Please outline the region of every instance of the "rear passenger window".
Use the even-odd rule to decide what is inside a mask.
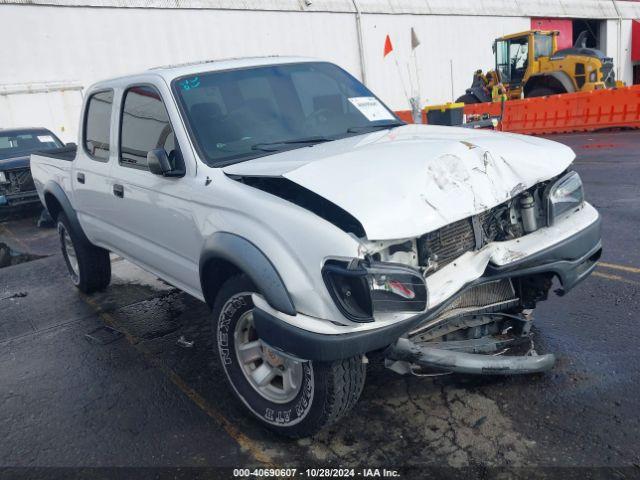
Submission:
[[[113,102],[113,91],[105,91],[93,94],[88,100],[84,127],[84,146],[86,151],[93,159],[101,161],[108,161],[109,157],[110,131],[112,106]]]
[[[161,148],[165,149],[171,163],[175,167],[181,162],[175,142],[175,138],[166,109],[159,93],[153,86],[135,86],[126,91],[122,110],[120,144],[120,164],[129,167],[147,169],[147,153],[154,149]]]

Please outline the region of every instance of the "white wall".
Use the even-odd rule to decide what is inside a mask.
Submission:
[[[369,87],[397,110],[410,108],[407,96],[411,97],[419,90],[422,105],[451,101],[462,95],[471,84],[474,71],[480,68],[486,70],[494,66],[492,44],[495,37],[530,29],[530,19],[517,17],[395,15],[369,14],[363,16],[363,32],[368,83]],[[395,49],[383,59],[383,44],[388,33]],[[409,33],[413,27],[421,44],[412,53]],[[453,90],[452,85],[451,66],[453,66]]]
[[[360,72],[355,21],[352,14],[283,12],[254,12],[223,10],[180,10],[105,8],[75,8],[32,6],[0,5],[0,55],[4,59],[0,74],[0,84],[30,84],[34,82],[55,82],[63,78],[87,86],[98,80],[138,72],[154,66],[217,58],[258,55],[301,55],[322,58],[336,63],[359,77]],[[76,141],[78,111],[74,112],[73,121],[62,123],[51,116],[49,106],[35,98],[26,112],[0,114],[1,126],[35,125],[51,127],[66,141]]]
[[[303,55],[333,61],[359,77],[360,67],[355,9],[351,0],[313,0],[309,7],[303,0],[192,0],[189,9],[179,8],[186,3],[173,0],[80,0],[74,3],[83,7],[40,5],[36,3],[70,5],[68,0],[0,0],[0,56],[3,60],[0,70],[0,127],[27,126],[47,126],[67,141],[76,141],[81,93],[67,87],[86,86],[97,80],[137,72],[153,66],[215,58],[254,55]],[[461,0],[357,0],[361,8],[364,51],[368,86],[395,110],[409,109],[408,96],[419,94],[423,104],[450,101],[463,93],[470,84],[473,72],[478,68],[487,69],[493,66],[492,42],[497,36],[529,29],[531,15],[607,18],[606,51],[617,61],[617,22],[612,2],[608,0],[529,0],[522,2],[495,0],[484,2]],[[421,44],[411,57],[410,28],[415,28]],[[383,59],[384,38],[391,35],[395,51]],[[623,20],[623,46],[630,44],[630,21]],[[631,81],[631,63],[622,59],[623,80]],[[639,4],[624,7],[625,15],[636,15]],[[50,93],[27,94],[23,91],[34,88]],[[132,4],[149,8],[121,8]],[[120,5],[98,8],[94,5]],[[502,17],[490,16],[499,11]]]

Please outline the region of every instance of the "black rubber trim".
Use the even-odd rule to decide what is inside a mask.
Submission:
[[[347,358],[356,355],[383,348],[392,343],[413,326],[421,322],[426,316],[416,317],[380,328],[366,331],[342,334],[321,334],[305,330],[291,325],[256,307],[253,313],[254,325],[261,340],[265,341],[268,345],[286,353],[306,360],[329,361]]]
[[[258,308],[253,312],[254,324],[260,338],[272,347],[296,357],[309,360],[330,361],[350,357],[386,347],[421,323],[437,317],[460,294],[472,287],[501,278],[512,278],[547,272],[557,274],[563,285],[563,289],[567,291],[586,278],[595,268],[602,249],[600,235],[600,216],[597,221],[571,237],[549,248],[503,267],[489,266],[482,277],[466,285],[454,295],[433,310],[387,326],[367,331],[331,335],[315,333],[293,326]]]
[[[205,278],[204,269],[208,261],[215,259],[223,259],[234,265],[249,277],[264,296],[267,301],[273,308],[289,315],[296,315],[296,310],[287,288],[275,267],[263,252],[247,239],[228,232],[217,232],[210,237],[206,241],[202,251],[199,264],[201,282]]]
[[[569,291],[588,276],[595,267],[597,261],[600,257],[602,248],[601,239],[601,218],[599,215],[597,220],[584,229],[572,236],[546,249],[504,266],[497,266],[490,264],[484,274],[493,278],[512,277],[548,272],[555,273],[559,278],[565,292]]]
[[[91,243],[85,234],[78,219],[76,211],[72,206],[63,189],[56,183],[52,180],[51,180],[45,184],[43,191],[46,199],[47,194],[53,195],[60,204],[64,212],[72,227],[81,238],[84,241]],[[49,211],[49,205],[45,205],[47,208]]]

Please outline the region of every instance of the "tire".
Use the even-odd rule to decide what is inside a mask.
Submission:
[[[472,104],[481,103],[474,95],[466,94],[465,94],[461,96],[456,100],[456,103]]]
[[[104,289],[109,285],[111,278],[111,265],[108,251],[102,248],[94,246],[85,237],[74,230],[64,213],[59,213],[57,220],[57,225],[63,257],[67,266],[71,280],[79,290],[87,294]]]
[[[244,327],[252,324],[251,315],[253,308],[251,295],[256,289],[246,275],[238,275],[231,278],[222,286],[215,300],[213,311],[213,320],[219,358],[233,392],[255,418],[268,428],[279,434],[293,438],[310,436],[342,417],[353,407],[359,398],[365,382],[366,368],[360,356],[331,362],[299,361],[278,354],[263,346],[254,330]],[[255,375],[260,371],[283,369],[266,386],[258,387],[249,372]],[[300,386],[287,391],[284,377],[289,375],[297,380],[286,384]],[[245,355],[245,363],[240,360],[243,348],[254,353]],[[256,343],[260,346],[247,348]],[[246,361],[255,356],[255,360]]]
[[[552,89],[548,87],[536,87],[531,90],[526,97],[526,98],[530,98],[547,96],[554,95],[562,93],[566,93],[564,92],[559,92]]]

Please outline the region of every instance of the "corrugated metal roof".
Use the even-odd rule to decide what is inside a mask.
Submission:
[[[618,18],[613,0],[428,0],[356,0],[363,13],[393,14],[460,15],[543,17],[562,17],[607,19]],[[169,9],[221,9],[229,10],[355,12],[353,0],[166,0],[0,0],[0,4],[57,6],[74,7],[146,8]],[[623,18],[640,18],[640,5],[635,2],[618,0],[618,6]]]

